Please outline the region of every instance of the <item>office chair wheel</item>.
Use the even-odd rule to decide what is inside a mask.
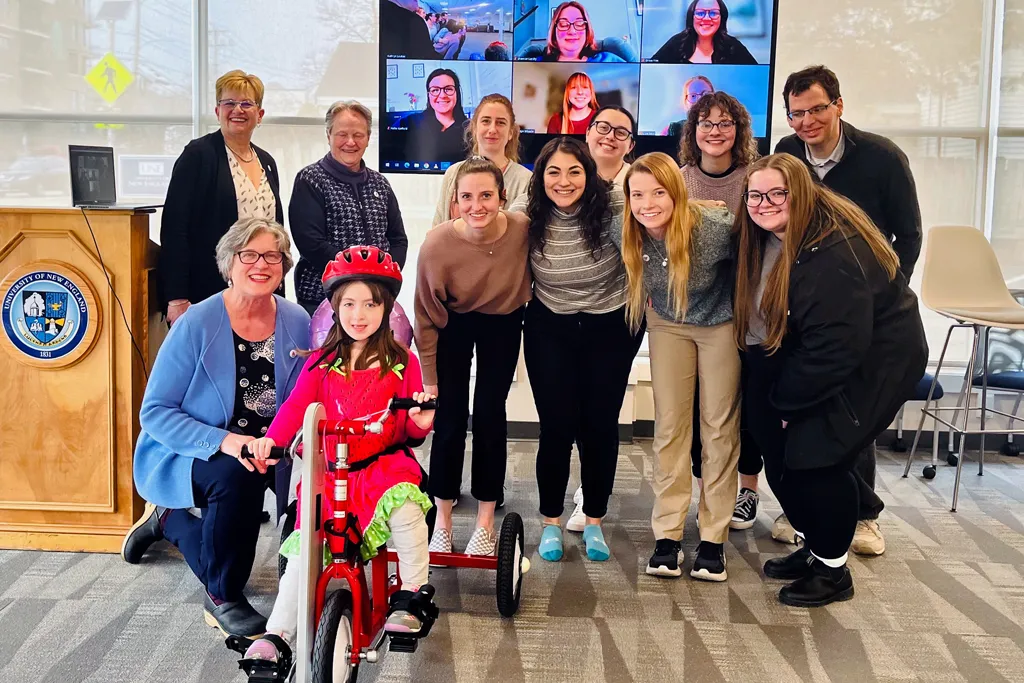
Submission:
[[[1002,446],[1001,451],[1002,454],[1007,456],[1016,457],[1020,455],[1020,449],[1019,445],[1013,442],[1008,441]]]
[[[896,438],[891,445],[891,451],[899,453],[905,453],[907,450],[907,446],[905,440],[901,438]]]
[[[948,453],[946,457],[946,460],[949,466],[956,466],[959,460],[958,455],[953,453]]]
[[[936,474],[936,467],[933,465],[928,465],[923,468],[922,476],[926,479],[930,480],[935,478]]]

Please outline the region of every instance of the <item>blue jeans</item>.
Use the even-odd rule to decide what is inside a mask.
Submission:
[[[195,459],[192,469],[192,485],[196,506],[203,510],[201,519],[182,509],[172,510],[166,516],[163,527],[164,537],[177,547],[194,573],[212,597],[231,602],[240,599],[251,572],[254,561],[266,489],[274,484],[273,467],[264,475],[246,470],[235,458],[219,452],[206,461]]]

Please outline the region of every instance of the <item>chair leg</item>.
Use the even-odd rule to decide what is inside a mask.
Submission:
[[[979,343],[979,326],[973,326],[974,330],[972,348],[965,377],[964,388],[965,395],[964,399],[963,424],[960,434],[959,453],[956,470],[952,501],[951,512],[956,512],[960,484],[965,453],[966,433],[968,429],[971,398],[971,380],[973,376],[975,361]]]
[[[987,412],[988,366],[990,331],[990,327],[983,327],[982,332],[984,336],[984,352],[982,358],[983,365],[982,370],[981,414],[980,425],[981,430],[980,441],[980,448],[978,464],[979,468],[978,476],[983,476],[985,454],[986,424]]]
[[[921,413],[913,444],[908,454],[904,472],[902,476],[906,479],[909,473],[915,453],[919,443],[927,412],[931,406],[935,389],[938,379],[954,326],[951,325],[948,330],[946,339],[939,357],[937,368]]]
[[[1018,411],[1024,396],[1024,392],[1018,392],[1014,406],[1011,412],[1011,416],[1008,420],[1008,429],[1012,432]],[[1018,455],[1019,451],[1014,443],[1014,435],[1010,432],[1007,437],[1007,441],[1002,450],[1005,455],[1012,456]]]
[[[900,408],[896,418],[897,430],[897,441],[902,441],[903,435],[903,427],[906,404],[903,404]]]

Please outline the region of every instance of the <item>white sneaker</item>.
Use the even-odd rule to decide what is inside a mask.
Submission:
[[[586,517],[583,511],[583,491],[581,486],[575,491],[573,499],[575,504],[574,509],[566,524],[566,530],[574,532],[583,532],[586,525]]]
[[[497,542],[497,536],[493,531],[479,526],[474,532],[465,550],[465,554],[469,555],[484,556],[491,556],[495,554]]]
[[[781,514],[776,518],[771,530],[771,535],[774,540],[787,544],[796,544],[798,540],[797,535],[795,530],[789,522],[788,518],[785,514]]]

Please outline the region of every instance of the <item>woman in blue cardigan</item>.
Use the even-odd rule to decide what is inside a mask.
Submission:
[[[292,264],[289,238],[279,223],[256,217],[237,221],[217,243],[216,261],[229,288],[193,306],[172,327],[156,359],[140,411],[141,432],[135,451],[134,480],[139,493],[147,502],[146,511],[125,537],[121,554],[127,562],[137,564],[152,543],[166,539],[175,545],[206,589],[204,605],[206,623],[232,635],[256,637],[265,632],[266,620],[242,596],[253,565],[266,487],[273,486],[279,497],[279,511],[287,495],[290,474],[284,467],[240,458],[241,446],[265,433],[276,413],[293,388],[303,363],[292,351],[308,347],[309,315],[300,307],[274,294]],[[201,520],[188,512],[194,507],[203,509]]]

